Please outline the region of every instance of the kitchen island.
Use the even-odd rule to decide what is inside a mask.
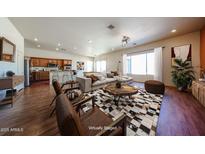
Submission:
[[[57,79],[59,83],[66,83],[64,82],[68,81],[75,79],[75,78],[72,79],[72,74],[71,73],[73,72],[69,71],[50,71],[49,74],[49,83],[52,84],[52,80],[55,79]]]

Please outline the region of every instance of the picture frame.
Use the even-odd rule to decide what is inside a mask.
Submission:
[[[177,65],[175,63],[175,59],[182,59],[183,61],[187,60],[190,64],[191,66],[192,64],[192,55],[191,48],[192,48],[191,44],[187,44],[185,45],[173,47],[171,49],[171,65],[173,66]]]

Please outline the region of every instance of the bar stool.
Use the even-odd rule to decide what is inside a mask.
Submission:
[[[62,81],[62,83],[66,83],[66,82],[70,81],[70,77],[69,73],[70,75],[69,71],[65,71],[63,74]]]

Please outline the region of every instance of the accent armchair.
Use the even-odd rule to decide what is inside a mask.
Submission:
[[[118,119],[114,121],[103,112],[97,107],[93,105],[92,107],[93,108],[88,111],[79,115],[77,113],[73,106],[66,96],[62,94],[61,94],[57,97],[56,102],[56,116],[59,130],[61,135],[66,136],[79,136],[84,135],[82,136],[105,135],[110,135],[112,136],[117,135],[122,136],[126,135],[126,116],[124,115],[122,116]],[[92,104],[94,104],[94,97],[92,97]]]

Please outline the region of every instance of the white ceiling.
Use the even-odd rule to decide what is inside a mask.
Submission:
[[[25,38],[25,47],[38,48],[37,45],[40,44],[40,49],[51,50],[55,50],[59,42],[61,43],[61,47],[59,48],[63,48],[67,51],[64,52],[70,52],[82,55],[89,56],[94,56],[113,51],[114,50],[118,50],[122,48],[121,43],[122,37],[125,35],[130,37],[130,41],[127,47],[131,47],[135,43],[139,45],[162,39],[171,37],[187,33],[198,30],[205,24],[205,18],[146,18],[138,18],[140,17],[133,18],[125,17],[121,18],[113,17],[106,17],[102,18],[98,17],[90,18],[92,17],[83,17],[79,18],[75,17],[73,18],[69,17],[65,18],[57,17],[35,17],[37,18],[27,17],[11,17],[10,20],[17,28]],[[108,29],[107,26],[111,24],[116,27],[112,30]],[[169,32],[173,29],[177,30],[176,34]],[[38,38],[38,42],[34,42],[34,38]],[[88,40],[92,40],[92,43],[88,43]]]

